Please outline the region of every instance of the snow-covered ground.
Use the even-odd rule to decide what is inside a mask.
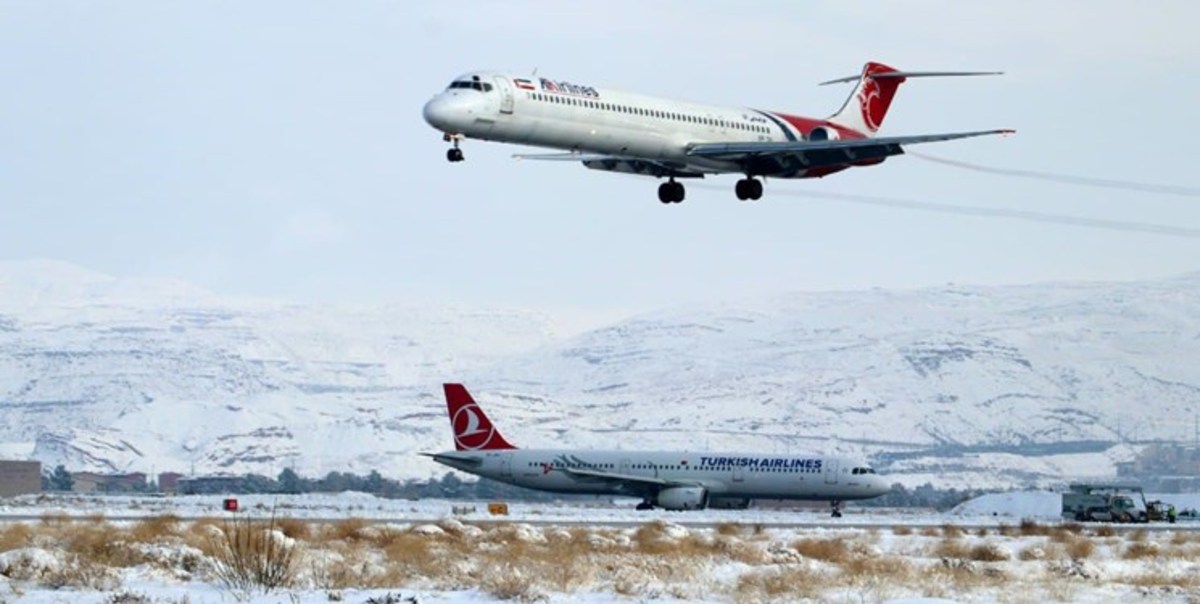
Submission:
[[[843,519],[831,520],[823,509],[678,512],[635,512],[630,501],[553,504],[510,503],[506,518],[489,516],[486,502],[384,500],[361,494],[238,497],[243,510],[237,517],[220,512],[220,496],[157,497],[45,496],[0,500],[0,579],[0,602],[410,602],[461,602],[527,600],[555,602],[760,601],[910,602],[1037,601],[1105,602],[1138,600],[1192,602],[1200,592],[1200,532],[1185,524],[1144,530],[1060,524],[1056,518],[1057,494],[1020,492],[984,496],[947,513],[850,508]],[[221,542],[239,531],[257,531],[296,554],[289,586],[269,593],[232,588],[220,580]],[[281,519],[270,532],[246,519],[272,515]],[[1161,496],[1181,507],[1196,507],[1200,496]],[[158,522],[166,514],[207,520]]]

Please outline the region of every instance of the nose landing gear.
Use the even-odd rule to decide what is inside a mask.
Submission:
[[[454,163],[464,161],[465,157],[462,151],[459,147],[460,142],[463,137],[461,135],[443,134],[443,140],[452,143],[453,147],[447,150],[446,155],[448,161]]]
[[[686,193],[683,185],[672,178],[667,182],[661,184],[658,190],[658,199],[664,204],[679,203],[683,201]]]
[[[763,186],[761,181],[752,177],[738,180],[735,186],[735,194],[739,200],[757,200],[761,198],[763,193]]]

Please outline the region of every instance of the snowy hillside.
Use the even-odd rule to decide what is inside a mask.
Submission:
[[[557,337],[553,319],[541,311],[316,307],[227,299],[183,283],[120,280],[54,262],[9,262],[0,267],[0,451],[24,450],[47,464],[66,463],[71,469],[275,473],[290,465],[307,474],[377,468],[391,477],[423,477],[442,470],[414,453],[447,448],[451,442],[439,392],[442,381],[464,380],[512,442],[526,446],[838,451],[869,456],[898,482],[955,486],[1022,485],[1113,474],[1113,463],[1133,455],[1132,441],[1192,438],[1193,419],[1200,410],[1200,274],[1164,281],[1121,284],[1059,284],[998,288],[951,286],[923,290],[803,293],[659,311],[568,338]]]

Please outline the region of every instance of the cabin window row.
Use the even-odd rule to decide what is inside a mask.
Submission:
[[[607,469],[615,469],[615,464],[564,464],[560,462],[546,464],[535,462],[528,462],[527,466],[531,468],[537,468],[549,465],[555,469],[568,468]],[[781,473],[820,473],[817,469],[800,467],[796,468],[780,468],[748,466],[743,469],[752,472]],[[629,468],[637,470],[695,470],[695,467],[676,465],[632,464]],[[874,474],[875,470],[868,468],[853,468],[853,474]],[[711,469],[726,470],[733,469],[733,466],[717,466]]]
[[[580,99],[540,93],[530,93],[528,97],[536,101],[583,107],[607,111],[665,119],[763,133],[767,133],[769,129],[761,125],[735,121],[704,117],[681,113],[624,105],[609,103],[587,99]]]

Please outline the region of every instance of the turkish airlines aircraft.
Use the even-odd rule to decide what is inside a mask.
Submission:
[[[517,449],[504,438],[461,384],[444,384],[444,391],[457,450],[422,454],[455,469],[526,488],[563,493],[624,495],[643,498],[637,509],[695,510],[707,507],[746,508],[754,498],[831,501],[834,516],[840,516],[842,502],[880,496],[891,490],[885,480],[866,464],[842,458],[818,455],[778,455],[758,453],[552,449]]]
[[[763,195],[761,177],[790,178],[820,177],[852,167],[879,164],[889,156],[903,154],[903,145],[1009,133],[1013,130],[994,130],[907,136],[876,137],[899,85],[912,77],[990,75],[1000,72],[902,72],[880,63],[868,62],[860,74],[823,83],[858,82],[842,109],[825,120],[741,107],[722,107],[646,96],[555,80],[481,71],[462,75],[424,106],[423,117],[453,145],[446,153],[450,162],[462,162],[461,140],[471,138],[559,149],[567,153],[516,155],[524,159],[581,161],[588,168],[666,178],[657,193],[664,204],[684,201],[685,187],[676,179],[699,178],[712,174],[732,173],[744,175],[734,187],[738,200],[757,200]]]

